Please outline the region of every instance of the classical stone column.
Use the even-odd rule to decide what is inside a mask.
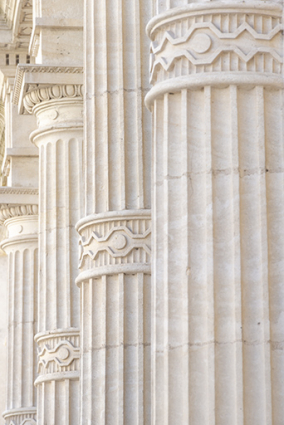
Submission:
[[[56,84],[56,80],[72,82],[72,76],[80,82],[81,76],[79,69],[67,68],[67,73],[57,74],[58,68],[37,66],[20,71],[17,78],[22,90],[20,96],[23,101],[22,105],[28,113],[35,113],[39,127],[31,135],[31,140],[39,149],[39,280],[39,332],[35,338],[38,345],[38,376],[36,381],[38,400],[38,425],[79,425],[79,403],[80,399],[79,386],[80,347],[79,334],[79,291],[75,284],[75,279],[78,273],[78,237],[74,226],[82,214],[82,173],[83,105],[81,84]],[[29,78],[48,81],[48,84],[25,84]]]
[[[8,304],[9,308],[8,321],[8,359],[7,382],[7,409],[3,414],[6,424],[21,425],[29,425],[36,424],[36,392],[34,386],[37,365],[34,338],[37,328],[37,295],[38,271],[38,205],[18,205],[8,204],[0,207],[0,219],[4,224],[7,230],[7,238],[1,243],[1,247],[6,253],[8,257]]]
[[[80,236],[80,274],[76,280],[81,290],[81,424],[111,425],[116,423],[134,425],[151,423],[150,410],[151,399],[150,376],[150,260],[151,256],[150,245],[151,224],[150,207],[150,115],[144,107],[144,96],[148,88],[148,42],[143,30],[151,14],[151,1],[87,0],[85,4],[85,91],[85,150],[84,154],[86,198],[85,217],[76,225]]]
[[[190,424],[195,425],[282,425],[284,415],[284,293],[283,289],[284,207],[283,44],[282,5],[275,2],[199,2],[187,5],[187,1],[161,2],[157,3],[159,15],[150,21],[147,29],[151,42],[151,79],[153,87],[147,97],[147,104],[153,113],[153,282],[152,386],[153,394],[152,423],[156,425]]]

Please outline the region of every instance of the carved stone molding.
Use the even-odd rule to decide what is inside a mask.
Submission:
[[[83,68],[79,67],[53,66],[34,65],[30,64],[31,65],[19,65],[17,68],[13,96],[13,102],[16,106],[21,102],[21,98],[24,97],[27,92],[31,91],[31,87],[35,87],[39,84],[45,84],[47,88],[49,86],[60,85],[68,80],[68,82],[76,85],[82,81]],[[23,77],[28,76],[28,79]]]
[[[131,273],[138,269],[147,273],[150,271],[151,255],[151,215],[149,210],[141,210],[137,211],[125,210],[127,211],[112,212],[90,216],[80,221],[76,226],[80,235],[79,248],[79,267],[82,273],[78,277],[76,281],[78,283],[85,279],[88,275],[92,276],[105,274],[112,274],[118,272]]]
[[[64,380],[68,375],[68,379],[78,379],[79,375],[80,359],[80,340],[79,329],[75,329],[71,329],[63,330],[59,330],[42,333],[36,335],[35,339],[38,345],[38,373],[39,375],[35,383],[36,385],[46,381],[57,380]]]
[[[200,74],[203,79],[204,86],[209,76],[215,76],[217,84],[223,83],[227,84],[234,80],[246,84],[253,84],[254,79],[262,77],[262,84],[282,84],[283,57],[282,42],[282,35],[283,27],[281,6],[274,4],[266,4],[256,3],[254,7],[249,4],[244,3],[236,5],[227,3],[214,2],[205,4],[191,4],[187,6],[173,9],[154,18],[146,28],[151,41],[150,68],[152,85],[168,83],[166,92],[176,91],[191,85],[202,85]],[[148,94],[148,103],[153,93]]]
[[[1,204],[0,207],[0,222],[3,222],[8,219],[16,217],[31,215],[38,215],[38,205],[25,205]]]
[[[33,195],[37,196],[39,192],[38,193],[38,189],[31,188],[13,187],[0,187],[0,195]]]
[[[33,107],[41,103],[53,100],[64,99],[72,99],[76,98],[76,100],[82,99],[83,93],[83,85],[75,85],[69,84],[71,85],[58,85],[47,87],[32,87],[29,92],[25,95],[23,103],[26,110],[29,114],[33,114]]]
[[[36,409],[35,407],[33,408],[22,408],[10,410],[3,413],[3,416],[6,423],[6,425],[34,425],[37,423],[36,420]]]

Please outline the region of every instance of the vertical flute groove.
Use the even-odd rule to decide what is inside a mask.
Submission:
[[[169,338],[169,331],[167,326],[169,321],[168,289],[169,280],[168,261],[168,233],[169,235],[168,222],[169,207],[168,202],[168,182],[164,180],[164,212],[165,220],[164,224],[165,228],[164,239],[163,243],[164,247],[164,286],[163,297],[164,309],[165,323],[163,347],[164,367],[164,389],[165,387],[164,396],[164,424],[168,425],[169,413],[170,415],[169,406],[169,360],[168,356]],[[168,152],[169,136],[168,131],[169,121],[169,96],[167,93],[164,97],[164,144],[163,173],[163,177],[168,176]]]
[[[118,17],[117,21],[118,29],[119,50],[118,67],[118,79],[119,113],[119,121],[118,121],[120,144],[120,155],[121,159],[120,180],[121,184],[120,191],[120,208],[125,210],[126,206],[126,182],[127,178],[126,174],[125,157],[126,156],[125,151],[126,134],[125,133],[125,114],[124,75],[124,50],[125,46],[124,37],[124,31],[126,28],[124,25],[123,0],[119,0],[118,9]],[[115,193],[112,193],[113,198]]]
[[[242,345],[240,341],[242,341],[242,332],[241,319],[242,315],[241,300],[241,272],[240,239],[240,187],[239,176],[235,174],[235,170],[239,168],[239,154],[238,131],[238,101],[237,86],[230,86],[230,117],[232,149],[231,151],[232,157],[232,168],[233,176],[232,180],[233,192],[233,227],[234,243],[233,247],[234,259],[234,300],[235,304],[234,308],[235,334],[236,345],[235,350],[235,362],[236,410],[236,424],[241,425],[244,423],[243,410],[243,395],[242,374],[241,372],[243,368],[242,363]],[[237,406],[241,406],[239,410]]]
[[[76,162],[75,158],[78,159],[78,153],[76,147],[76,140],[72,139],[69,144],[67,144],[63,147],[64,149],[65,164],[64,189],[63,196],[64,194],[64,205],[68,205],[65,212],[65,222],[68,223],[73,222],[70,217],[73,205],[76,201],[72,195],[72,190],[74,178],[76,175]],[[71,248],[72,240],[71,235],[71,231],[70,226],[66,225],[65,234],[66,260],[64,273],[65,285],[64,292],[66,293],[65,298],[65,303],[64,314],[66,322],[64,323],[63,327],[67,328],[71,326],[71,321],[70,321],[72,306],[72,299],[71,295],[72,289],[74,282],[71,276],[70,269],[71,268],[67,266],[72,263]],[[80,198],[79,190],[81,189],[77,188],[78,198]],[[66,404],[69,400],[69,393],[67,398],[66,396]],[[77,203],[79,200],[77,198]]]
[[[211,171],[213,167],[212,126],[212,90],[210,86],[204,86],[204,102],[205,138],[204,142],[205,156],[205,162],[204,167],[206,174],[206,209],[208,209],[206,216],[206,237],[207,241],[206,248],[206,268],[207,276],[206,287],[207,311],[207,319],[206,328],[208,341],[212,340],[214,336],[215,320],[215,299],[214,294],[215,290],[214,273],[214,226],[213,222],[214,206],[214,191]],[[210,423],[210,417],[213,411],[215,412],[214,420],[216,424],[216,416],[215,401],[216,395],[215,386],[212,380],[212,375],[215,375],[215,347],[209,345],[207,352],[207,363],[208,395],[208,420]],[[211,204],[213,208],[208,208]]]
[[[189,160],[188,149],[188,140],[189,136],[188,129],[188,92],[186,89],[181,92],[181,127],[182,147],[181,151],[182,157],[182,171],[187,169]],[[186,347],[183,350],[183,355],[185,359],[182,363],[183,375],[184,375],[183,382],[182,404],[183,410],[183,420],[185,423],[189,423],[190,414],[189,409],[189,368],[189,364],[186,353]],[[187,283],[183,289],[183,301],[184,305],[182,310],[184,315],[183,330],[183,338],[187,345],[190,337],[188,324],[189,314],[189,280],[190,268],[189,261],[187,261],[186,268],[186,279]],[[185,230],[184,241],[185,252],[188,252],[189,244],[188,219],[189,199],[190,186],[188,177],[184,176],[184,188],[185,196],[182,215],[182,226]]]

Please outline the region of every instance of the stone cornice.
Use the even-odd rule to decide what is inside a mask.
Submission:
[[[30,215],[38,215],[38,205],[20,205],[14,204],[16,205],[10,204],[0,204],[0,222],[3,222],[8,219],[11,218]]]
[[[64,93],[66,93],[66,97],[78,97],[78,91],[77,86],[81,86],[83,83],[83,67],[78,67],[30,65],[19,65],[16,72],[13,100],[14,104],[18,105],[20,113],[24,113],[25,106],[24,105],[24,99],[27,93],[36,92],[39,94],[38,99],[35,104],[42,102],[41,98],[45,96],[49,97],[52,99],[60,98],[64,97]],[[55,89],[54,94],[52,87],[65,86],[65,89],[61,88],[57,96],[56,92],[59,90]],[[80,89],[79,92],[81,93],[79,97],[82,96],[82,89]]]

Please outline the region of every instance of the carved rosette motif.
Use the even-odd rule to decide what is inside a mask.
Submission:
[[[71,379],[79,379],[80,359],[80,338],[78,329],[70,329],[66,330],[60,330],[37,334],[35,338],[38,345],[38,377],[36,380],[35,385],[39,384],[42,382],[56,380],[61,380],[66,378]]]
[[[282,33],[283,27],[281,6],[274,4],[264,4],[256,3],[253,8],[250,4],[242,3],[237,5],[226,3],[213,2],[205,4],[193,4],[180,8],[173,9],[152,19],[148,25],[147,29],[151,42],[150,67],[151,81],[153,85],[172,81],[174,89],[175,80],[179,79],[179,89],[183,89],[181,81],[190,76],[193,85],[199,76],[218,76],[220,83],[228,81],[229,76],[235,74],[240,82],[247,82],[249,76],[270,74],[274,76],[280,85],[283,66]]]
[[[25,109],[29,114],[33,114],[33,109],[36,105],[53,100],[67,99],[71,99],[82,100],[83,96],[83,86],[79,84],[71,84],[67,85],[57,85],[45,87],[34,86],[30,86],[29,91],[25,96],[23,101]]]
[[[110,274],[122,272],[128,273],[135,272],[136,269],[146,272],[150,272],[151,254],[151,216],[149,210],[142,210],[138,211],[123,211],[116,213],[99,214],[95,216],[88,217],[77,224],[77,229],[80,235],[79,248],[79,266],[81,273],[76,280],[78,284],[89,275],[95,276],[105,274]]]

